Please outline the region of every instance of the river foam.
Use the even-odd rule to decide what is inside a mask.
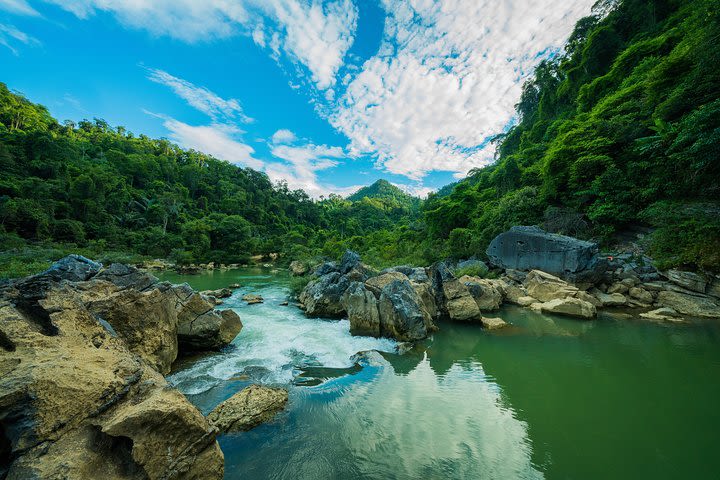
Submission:
[[[298,373],[298,368],[309,366],[319,366],[333,368],[347,368],[354,365],[350,358],[359,351],[374,350],[389,352],[396,351],[396,341],[358,336],[352,336],[349,331],[349,320],[334,321],[308,318],[295,306],[279,306],[286,298],[287,290],[281,286],[269,284],[251,289],[246,288],[237,291],[224,303],[223,308],[233,308],[241,317],[244,327],[229,350],[197,361],[187,368],[179,370],[168,377],[169,382],[186,394],[198,394],[208,390],[223,381],[242,375],[248,376],[253,380],[274,384],[286,384],[291,382]],[[261,294],[266,299],[264,304],[246,305],[239,299],[246,293]]]

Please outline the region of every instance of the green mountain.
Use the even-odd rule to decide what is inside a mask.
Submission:
[[[369,186],[364,187],[348,197],[348,200],[353,201],[359,201],[365,198],[371,198],[391,200],[395,200],[402,204],[406,204],[409,205],[417,202],[417,198],[410,195],[386,180],[380,179]]]
[[[665,265],[684,265],[714,270],[720,269],[720,61],[720,9],[716,0],[624,0],[597,2],[595,15],[579,20],[564,53],[542,63],[525,86],[516,111],[521,122],[499,139],[499,158],[494,165],[476,171],[455,187],[450,195],[431,197],[425,206],[425,216],[432,241],[455,257],[481,253],[496,234],[515,224],[541,224],[554,231],[611,242],[615,234],[639,224],[657,228],[648,240],[651,253]]]

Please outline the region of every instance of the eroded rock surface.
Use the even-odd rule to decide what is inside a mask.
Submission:
[[[222,432],[233,432],[249,430],[272,419],[276,414],[284,408],[288,400],[288,393],[285,389],[268,387],[259,385],[250,385],[217,406],[207,417],[210,424]]]

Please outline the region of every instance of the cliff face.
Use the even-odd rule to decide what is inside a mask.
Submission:
[[[192,344],[217,348],[233,339],[242,326],[237,315],[214,311],[203,297],[187,288],[160,283],[152,276],[128,267],[114,267],[101,271],[100,266],[78,256],[60,261],[47,272],[18,282],[6,288],[0,297],[0,478],[17,479],[103,478],[114,479],[158,479],[223,478],[223,455],[215,439],[216,433],[203,416],[182,394],[171,388],[163,377],[178,354],[178,330],[201,332],[202,338]]]

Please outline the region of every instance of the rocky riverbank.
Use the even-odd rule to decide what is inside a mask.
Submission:
[[[218,349],[228,345],[243,328],[239,316],[231,310],[215,310],[214,302],[185,285],[171,285],[133,267],[116,264],[106,268],[81,256],[69,256],[53,265],[48,271],[4,286],[0,294],[0,477],[9,479],[54,478],[161,479],[223,478],[223,455],[215,439],[217,431],[183,395],[169,386],[164,377],[178,356],[186,352]]]
[[[424,338],[434,331],[439,320],[476,322],[490,329],[502,328],[502,322],[485,314],[498,310],[504,302],[548,313],[564,315],[588,320],[596,318],[598,309],[610,309],[655,321],[682,321],[685,317],[720,318],[720,277],[676,270],[659,272],[647,257],[636,260],[628,256],[615,257],[601,254],[597,244],[542,231],[536,227],[515,227],[495,238],[486,252],[497,278],[485,278],[469,275],[455,275],[458,270],[442,262],[426,268],[399,266],[376,272],[362,263],[358,254],[348,251],[339,262],[326,262],[315,269],[313,278],[298,297],[307,315],[332,318],[349,317],[352,334],[390,337],[403,341],[412,341]],[[481,261],[468,262],[483,267],[479,270],[489,270]],[[293,274],[300,274],[299,269],[293,269]]]

